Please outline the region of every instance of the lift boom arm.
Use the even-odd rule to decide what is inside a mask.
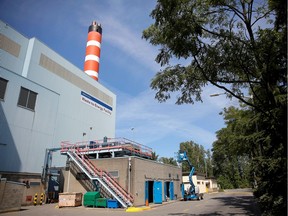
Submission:
[[[186,152],[179,152],[177,162],[182,163],[184,161],[186,161],[189,165],[190,171],[189,178],[189,182],[191,186],[190,189],[190,194],[195,194],[195,186],[192,180],[192,177],[195,171],[195,168],[191,163],[188,157],[187,156]]]

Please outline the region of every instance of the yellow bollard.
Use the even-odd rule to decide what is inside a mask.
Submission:
[[[40,200],[40,205],[42,205],[44,197],[44,193],[41,193]]]
[[[34,206],[38,205],[37,204],[37,201],[38,197],[37,199],[38,194],[36,193],[35,192],[34,199]]]

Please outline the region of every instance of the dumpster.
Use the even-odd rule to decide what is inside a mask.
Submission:
[[[99,198],[100,198],[100,192],[96,191],[89,191],[84,194],[83,205],[86,206],[91,206],[95,207],[96,205],[96,199]]]
[[[119,208],[119,205],[117,200],[108,199],[107,202],[107,207],[110,208]]]
[[[96,201],[96,207],[102,207],[106,208],[107,206],[107,199],[105,198],[97,198]]]
[[[61,207],[72,207],[81,206],[82,202],[82,193],[78,193],[75,192],[71,193],[59,193],[59,201],[58,206]]]

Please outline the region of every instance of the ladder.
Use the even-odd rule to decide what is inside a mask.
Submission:
[[[133,198],[131,194],[129,193],[123,188],[111,177],[109,173],[96,167],[88,158],[87,156],[82,154],[76,149],[67,149],[67,154],[74,163],[88,176],[91,181],[97,181],[125,208],[127,208],[131,206],[133,206]]]

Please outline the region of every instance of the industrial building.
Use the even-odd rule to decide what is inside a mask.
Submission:
[[[27,38],[4,22],[0,20],[0,50],[1,54],[0,65],[0,172],[1,178],[25,183],[27,187],[22,200],[22,204],[32,204],[34,194],[45,192],[46,198],[57,199],[54,192],[84,192],[90,190],[100,190],[120,202],[123,207],[167,201],[167,196],[171,199],[180,198],[181,194],[182,171],[180,167],[158,163],[151,160],[152,149],[127,139],[115,139],[116,95],[98,82],[99,63],[102,27],[94,21],[89,28],[84,69],[85,73],[36,38]]]

